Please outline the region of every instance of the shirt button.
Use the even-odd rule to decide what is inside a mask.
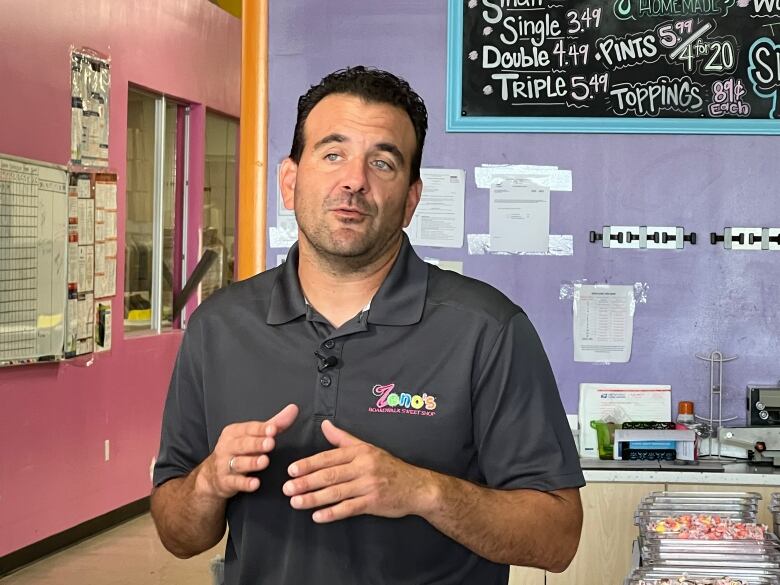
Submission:
[[[323,387],[327,387],[331,385],[331,379],[328,375],[324,375],[320,377],[320,383]]]
[[[322,344],[324,349],[331,349],[335,346],[335,342],[332,340],[327,340]]]

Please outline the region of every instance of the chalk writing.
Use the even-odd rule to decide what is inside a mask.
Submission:
[[[703,86],[686,77],[682,78],[675,78],[661,77],[656,80],[637,84],[616,84],[610,91],[613,110],[618,115],[624,115],[630,113],[642,116],[658,116],[663,110],[668,110],[697,113],[701,111],[703,105],[702,92]]]
[[[629,19],[648,18],[684,15],[713,15],[726,16],[730,7],[734,4],[734,0],[616,0],[614,8],[614,13],[617,18],[622,20]]]
[[[705,118],[779,118],[777,100],[780,90],[780,0],[559,0],[463,0],[462,116],[563,116]]]
[[[726,116],[745,117],[749,116],[750,112],[750,105],[742,100],[747,92],[741,79],[728,78],[730,79],[715,81],[712,85],[712,102],[708,107],[709,114],[714,117]]]
[[[772,106],[769,117],[780,118],[777,106],[778,96],[780,92],[780,45],[776,44],[772,39],[764,37],[759,39],[750,47],[749,54],[750,66],[748,70],[749,77],[754,91],[757,95],[771,100]]]

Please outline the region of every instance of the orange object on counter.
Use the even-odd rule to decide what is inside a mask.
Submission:
[[[680,401],[678,404],[678,414],[682,414],[689,415],[693,416],[694,412],[694,405],[692,401]]]

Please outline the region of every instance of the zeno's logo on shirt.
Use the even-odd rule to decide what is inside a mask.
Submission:
[[[368,411],[374,413],[386,413],[416,415],[427,416],[434,416],[437,405],[435,397],[426,393],[418,394],[414,394],[406,392],[394,392],[395,384],[388,384],[386,385],[375,385],[372,390],[373,395],[378,398],[375,406],[369,407]]]

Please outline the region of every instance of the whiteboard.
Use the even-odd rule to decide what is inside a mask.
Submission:
[[[65,167],[18,158],[0,155],[0,365],[59,359],[63,358],[63,345],[65,326],[66,288],[67,212],[67,173]]]

